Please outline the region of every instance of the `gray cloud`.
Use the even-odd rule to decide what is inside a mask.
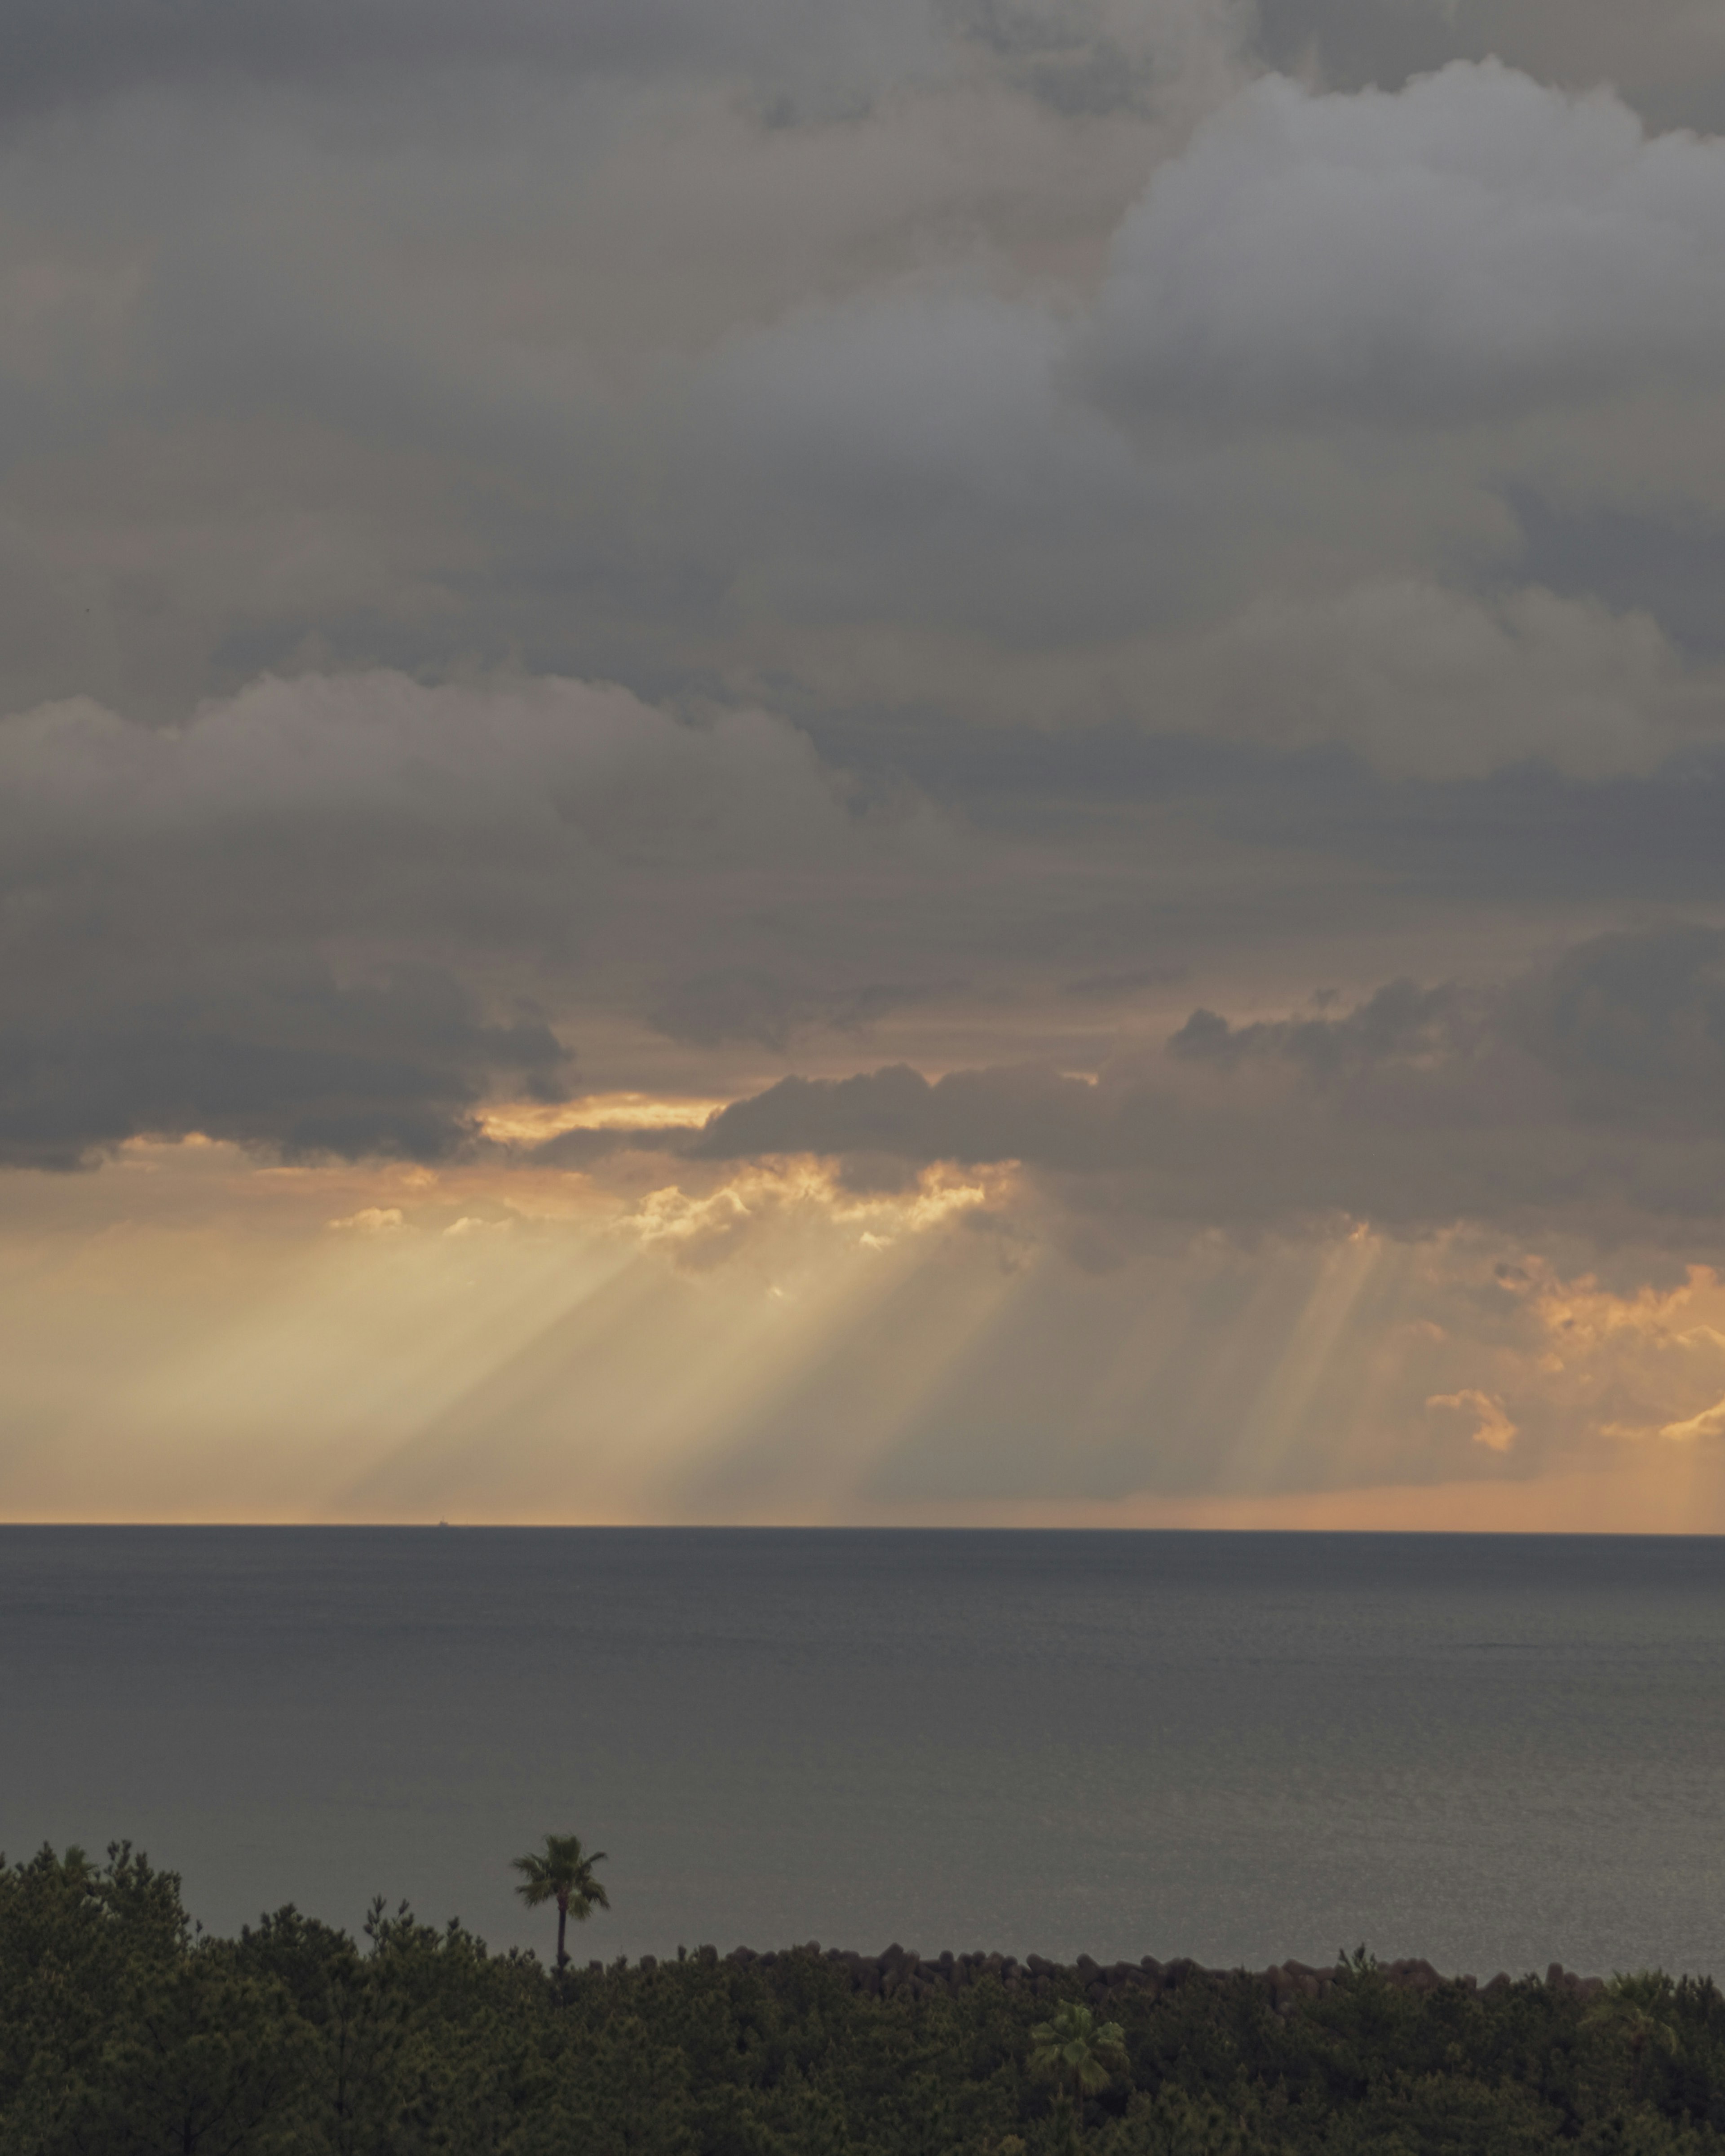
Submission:
[[[978,1035],[1092,1065],[1199,969],[1216,978],[1240,963],[1242,896],[1277,862],[1279,927],[1322,942],[1358,926],[1358,884],[1324,885],[1353,851],[1372,877],[1372,923],[1413,929],[1435,903],[1560,891],[1596,900],[1607,870],[1620,893],[1719,891],[1717,785],[1676,768],[1651,780],[1588,785],[1535,770],[1471,783],[1384,783],[1346,757],[1282,757],[1121,728],[1027,744],[1010,731],[902,738],[903,775],[845,777],[790,726],[755,713],[680,721],[619,690],[557,681],[427,688],[395,675],[264,683],[176,728],[150,727],[76,702],[0,725],[0,946],[8,968],[13,1157],[71,1158],[139,1131],[207,1127],[265,1145],[424,1154],[461,1142],[477,1102],[567,1085],[561,1047],[579,1050],[592,1083],[627,1086],[642,1058],[685,1090],[745,1090],[791,1048],[843,1069],[870,1031],[960,1062]],[[1402,1006],[1387,992],[1352,1014],[1183,1034],[1169,1067],[1210,1044],[1215,1064],[1378,1069]],[[999,1120],[1025,1087],[1055,1115],[1074,1164],[1107,1157],[1095,1093],[1030,1074],[983,1086],[977,1113]],[[866,1119],[857,1127],[757,1142],[864,1154],[896,1143]],[[1414,1004],[1455,1060],[1464,997],[1446,989]],[[917,1149],[984,1158],[974,1132],[949,1120]],[[1232,860],[1232,877],[1202,899],[1191,864]],[[1027,1152],[1014,1122],[996,1150]],[[832,1112],[818,1088],[798,1115]]]
[[[1076,1001],[1113,1002],[1133,995],[1144,989],[1174,984],[1186,978],[1188,968],[1179,965],[1144,967],[1088,975],[1061,984],[1060,993]]]
[[[814,304],[729,342],[691,391],[690,470],[701,472],[691,531],[722,509],[729,542],[747,557],[748,619],[713,623],[718,649],[779,649],[818,701],[841,685],[1023,721],[1050,707],[1098,719],[1129,704],[1148,722],[1294,743],[1349,742],[1386,768],[1441,778],[1543,756],[1577,773],[1644,767],[1717,726],[1718,683],[1692,618],[1666,618],[1648,578],[1628,584],[1604,537],[1553,550],[1553,518],[1581,535],[1631,513],[1702,589],[1717,500],[1724,149],[1685,136],[1647,137],[1633,112],[1609,95],[1581,101],[1499,66],[1457,66],[1393,96],[1317,96],[1286,80],[1255,85],[1204,123],[1116,226],[1099,294],[1044,298],[927,280]]]
[[[1520,7],[1499,9],[1532,74],[1473,63],[1371,96],[1247,78],[1240,10],[1201,2],[839,11],[791,4],[473,12],[372,7],[18,10],[0,255],[0,916],[16,1021],[17,1147],[58,1158],[199,1117],[257,1144],[437,1151],[495,1094],[582,1082],[754,1096],[847,1158],[990,1144],[1073,1176],[1147,1175],[1192,1215],[1353,1204],[1437,1218],[1472,1156],[1394,1178],[1324,1150],[1338,1056],[1384,1125],[1489,1096],[1553,1101],[1560,1133],[1596,1115],[1551,1045],[1456,989],[1420,1057],[1371,1049],[1384,978],[1491,978],[1645,901],[1717,909],[1720,669],[1703,603],[1725,485],[1719,369],[1725,147],[1647,132],[1623,100],[1571,98]],[[850,1070],[869,1057],[993,1075],[885,1097],[763,1093],[792,1050],[824,1081]],[[1257,1012],[1209,1064],[1146,1047],[1184,1003]],[[1297,1036],[1251,1032],[1296,973],[1350,983],[1349,1019],[1316,1013]],[[1264,1156],[1207,1183],[1204,1149],[1266,1087]],[[1219,1084],[1214,1133],[1193,1084]],[[1312,1125],[1309,1164],[1276,1151]],[[1106,1066],[1095,1089],[1045,1073]]]
[[[485,1024],[473,998],[448,976],[430,968],[396,968],[370,983],[343,987],[316,967],[254,966],[225,984],[211,982],[208,963],[157,1001],[115,999],[80,1019],[32,1022],[13,1004],[0,1030],[0,1161],[13,1166],[72,1168],[133,1136],[202,1136],[262,1146],[290,1158],[331,1155],[436,1159],[476,1137],[472,1110],[501,1081],[513,1092],[551,1101],[567,1092],[567,1052],[541,1020]]]
[[[587,0],[577,8],[550,0],[501,0],[479,13],[451,0],[15,0],[8,8],[6,106],[28,110],[151,85],[239,80],[317,87],[356,80],[370,90],[407,74],[505,68],[633,74],[727,67],[786,74],[799,56],[871,75],[888,54],[898,65],[936,59],[936,44],[921,0],[875,8],[866,28],[798,0],[737,0],[720,9],[680,0]]]
[[[1106,394],[1126,406],[1440,420],[1695,377],[1717,387],[1725,305],[1725,146],[1676,135],[1648,140],[1629,108],[1607,96],[1578,101],[1513,70],[1457,62],[1394,95],[1314,95],[1283,78],[1257,84],[1209,124],[1186,156],[1159,174],[1117,233],[1091,364]]]
[[[1725,936],[1708,927],[1688,927],[1604,937],[1567,955],[1517,992],[1503,1023],[1506,1032],[1562,1080],[1568,1106],[1580,1117],[1639,1131],[1655,1129],[1711,1137],[1725,1127]]]
[[[1012,74],[1034,95],[1064,113],[1090,115],[1144,110],[1153,85],[1153,73],[1144,62],[1108,38],[1091,39],[1041,21],[1026,19],[989,0],[964,10],[964,28],[1006,62]]]
[[[1361,1005],[1336,1018],[1322,1014],[1231,1026],[1220,1014],[1200,1007],[1168,1040],[1167,1051],[1174,1058],[1236,1070],[1251,1059],[1262,1057],[1288,1062],[1320,1082],[1332,1084],[1345,1076],[1363,1075],[1384,1063],[1455,1055],[1466,1041],[1464,999],[1452,985],[1424,988],[1411,981],[1398,981],[1379,989]],[[1333,995],[1320,998],[1320,1009],[1333,1000]]]
[[[1717,1248],[1725,1224],[1725,932],[1694,926],[1600,937],[1545,967],[1493,987],[1389,983],[1357,1005],[1237,1025],[1202,1008],[1167,1042],[1165,1055],[1122,1054],[1093,1082],[1037,1066],[954,1071],[932,1082],[903,1065],[834,1081],[792,1078],[714,1116],[693,1152],[704,1158],[861,1151],[968,1164],[1015,1161],[1051,1181],[1063,1204],[1104,1219],[1332,1225],[1339,1214],[1415,1234],[1471,1220],[1526,1231],[1539,1224],[1609,1239],[1698,1237]]]
[[[846,851],[847,819],[801,742],[758,717],[683,726],[619,691],[565,684],[432,690],[388,675],[321,683],[265,683],[178,730],[151,729],[80,704],[0,725],[0,952],[8,985],[0,1049],[0,1146],[10,1158],[64,1163],[139,1132],[214,1134],[294,1151],[433,1154],[472,1135],[471,1109],[487,1095],[558,1098],[567,1089],[568,1053],[540,1004],[566,1029],[577,984],[642,1000],[680,935],[665,921],[705,879],[748,863],[793,876],[816,849],[830,862]],[[667,868],[659,934],[629,957]],[[872,1005],[861,988],[839,1014],[855,1024]]]
[[[1450,776],[1543,755],[1577,773],[1643,767],[1717,721],[1714,657],[1616,567],[1608,536],[1551,544],[1627,515],[1686,546],[1725,510],[1715,318],[1719,145],[1645,136],[1625,105],[1575,103],[1524,75],[1465,67],[1390,97],[1318,97],[1286,80],[1239,88],[1237,23],[1226,8],[961,10],[933,74],[885,59],[896,94],[829,116],[775,126],[711,55],[650,82],[543,69],[432,95],[411,71],[367,97],[361,126],[319,75],[226,95],[191,80],[19,123],[0,148],[11,221],[0,236],[0,706],[82,693],[160,722],[259,672],[392,664],[424,674],[501,664],[624,680],[646,696],[768,703],[812,721],[872,706],[1035,728],[1132,717],[1147,728],[1357,746],[1385,768]],[[1061,109],[1014,70],[1107,46],[1156,85],[1148,116]],[[238,11],[233,32],[269,50],[287,18]],[[217,54],[223,36],[191,13],[161,34]],[[341,79],[340,39],[314,10],[303,36]]]
[[[755,1042],[782,1053],[798,1029],[821,1025],[848,1033],[860,1032],[891,1013],[952,997],[963,989],[963,982],[896,984],[875,982],[842,990],[795,983],[760,968],[734,968],[683,980],[649,1014],[650,1023],[673,1039],[707,1046],[726,1041]]]
[[[1479,61],[1492,57],[1574,90],[1609,85],[1627,98],[1654,128],[1686,126],[1717,132],[1725,122],[1725,33],[1713,12],[1681,0],[1646,0],[1631,12],[1604,0],[1258,0],[1253,31],[1254,47],[1278,70],[1315,73],[1332,88],[1399,90],[1412,75],[1435,71],[1455,59]]]
[[[1725,526],[1713,513],[1673,504],[1661,514],[1656,506],[1576,507],[1552,501],[1529,488],[1515,488],[1510,497],[1524,542],[1516,566],[1518,575],[1561,594],[1591,594],[1620,611],[1636,609],[1656,622],[1677,648],[1709,662],[1725,654],[1725,620],[1717,598],[1725,573]]]

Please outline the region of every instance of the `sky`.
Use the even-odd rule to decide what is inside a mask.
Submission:
[[[1681,0],[8,0],[0,187],[0,1517],[28,1519],[991,1523],[1725,1530],[1725,14]]]

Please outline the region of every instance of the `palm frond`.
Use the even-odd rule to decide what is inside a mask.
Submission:
[[[593,1876],[591,1867],[604,1860],[604,1852],[584,1852],[578,1835],[547,1834],[542,1853],[536,1852],[511,1860],[511,1867],[522,1876],[523,1883],[515,1890],[530,1907],[553,1900],[567,1906],[568,1915],[582,1922],[594,1907],[610,1907],[604,1889]]]

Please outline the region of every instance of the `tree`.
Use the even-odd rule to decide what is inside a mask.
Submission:
[[[1031,2027],[1032,2049],[1029,2063],[1032,2074],[1054,2080],[1062,2092],[1071,2094],[1074,2134],[1081,2128],[1085,2098],[1106,2088],[1114,2073],[1128,2068],[1123,2030],[1118,2023],[1096,2024],[1091,2008],[1075,2001],[1063,2003],[1050,2020]]]
[[[560,1970],[568,1964],[565,1940],[567,1921],[586,1922],[594,1907],[609,1908],[608,1898],[603,1885],[593,1876],[593,1867],[606,1859],[603,1852],[584,1853],[578,1835],[547,1834],[543,1854],[531,1854],[512,1860],[511,1867],[523,1876],[516,1892],[530,1907],[554,1901],[558,1912],[557,1965]]]
[[[1654,2052],[1673,2056],[1679,2048],[1676,2031],[1655,2009],[1667,2003],[1671,1989],[1669,1979],[1645,1970],[1635,1976],[1615,1976],[1609,1985],[1607,1998],[1583,2017],[1582,2027],[1597,2027],[1626,2046],[1631,2062],[1633,2098],[1638,2104],[1642,2100],[1647,2056]]]

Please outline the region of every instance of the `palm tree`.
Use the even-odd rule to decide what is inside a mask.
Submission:
[[[1049,2021],[1034,2025],[1030,2031],[1033,2046],[1029,2063],[1033,2074],[1054,2080],[1063,2093],[1071,2093],[1074,2135],[1081,2128],[1085,2098],[1106,2088],[1115,2071],[1125,2071],[1129,2065],[1122,2027],[1116,2022],[1096,2024],[1090,2008],[1074,2000],[1063,2003]]]
[[[603,1852],[584,1853],[578,1835],[547,1834],[543,1854],[531,1854],[512,1860],[511,1867],[522,1875],[522,1882],[516,1891],[530,1907],[554,1900],[558,1912],[557,1965],[561,1971],[570,1960],[565,1948],[566,1923],[572,1915],[578,1922],[585,1922],[594,1907],[609,1908],[606,1891],[593,1876],[593,1866],[605,1860]]]
[[[1599,2027],[1625,2045],[1631,2061],[1633,2100],[1639,2104],[1643,2094],[1646,2059],[1651,2051],[1674,2056],[1679,2047],[1676,2031],[1652,2009],[1669,1994],[1669,1980],[1645,1972],[1638,1976],[1614,1978],[1607,1998],[1583,2017],[1583,2027]]]

